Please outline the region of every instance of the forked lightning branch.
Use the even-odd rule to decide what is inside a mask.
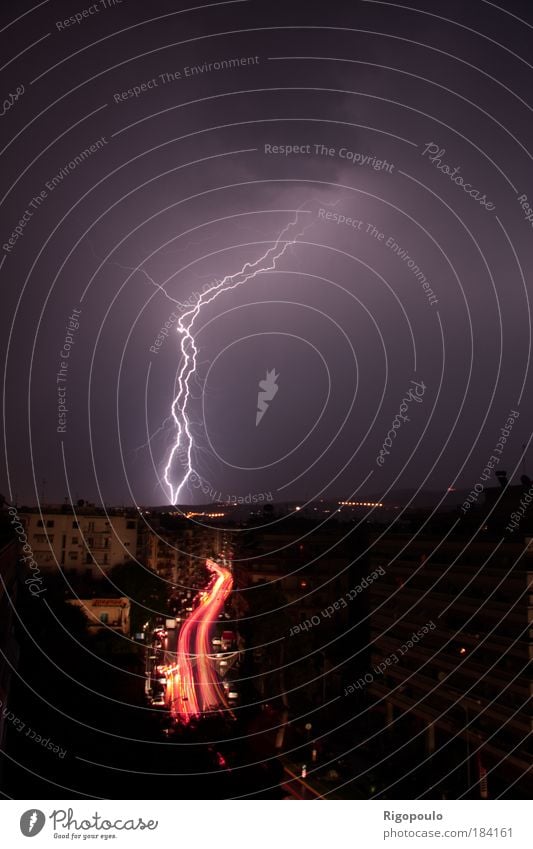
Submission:
[[[279,259],[305,232],[305,225],[298,231],[300,215],[305,214],[303,210],[298,210],[293,220],[282,229],[272,247],[253,263],[248,262],[237,272],[213,283],[207,290],[202,292],[195,305],[181,315],[176,325],[176,329],[179,336],[182,361],[177,380],[178,392],[172,403],[171,414],[176,430],[175,440],[169,455],[164,472],[164,480],[168,489],[171,503],[176,505],[182,490],[187,484],[192,474],[196,474],[193,465],[194,439],[191,430],[191,422],[189,412],[189,405],[191,398],[191,381],[196,373],[198,350],[194,332],[194,325],[203,308],[212,302],[223,293],[236,289],[262,273],[275,270]],[[270,395],[273,387],[262,387]],[[260,405],[258,413],[262,410]]]

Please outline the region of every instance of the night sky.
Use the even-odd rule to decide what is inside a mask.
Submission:
[[[2,457],[2,492],[19,503],[85,498],[98,503],[166,504],[171,498],[161,477],[177,433],[169,414],[181,365],[175,311],[205,288],[261,258],[296,214],[305,231],[270,270],[204,305],[193,327],[198,356],[187,415],[194,441],[194,469],[221,499],[270,492],[274,501],[385,494],[392,488],[469,488],[477,482],[505,429],[508,434],[499,465],[513,477],[522,473],[521,453],[531,436],[530,309],[528,295],[533,254],[533,181],[530,61],[533,17],[529,2],[383,2],[275,3],[250,0],[194,5],[103,0],[95,3],[49,1],[4,5],[2,16],[2,343],[5,452]],[[278,390],[256,426],[259,384],[274,369]],[[181,503],[212,500],[189,482],[181,491]]]

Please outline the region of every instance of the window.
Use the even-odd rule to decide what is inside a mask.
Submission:
[[[78,558],[78,553],[76,552],[70,552],[70,556],[69,554],[71,560],[77,560]]]
[[[46,525],[46,526],[50,528],[50,527],[54,527],[55,523],[54,520],[47,520]]]
[[[38,520],[37,523],[37,527],[43,527],[44,525],[43,520]]]
[[[78,543],[78,538],[76,537],[72,537],[71,540],[71,544],[73,545],[77,545]]]
[[[94,532],[95,528],[95,524],[94,521],[90,521],[88,524],[88,532]]]
[[[104,565],[108,565],[108,555],[106,554],[104,554],[103,559],[103,563]]]
[[[133,520],[128,520],[126,524],[127,529],[135,529],[136,525],[136,522]]]
[[[100,614],[100,621],[104,624],[108,624],[108,613],[106,612],[104,612]]]
[[[42,534],[34,534],[34,542],[42,544],[48,542],[53,543],[54,535],[48,535],[48,536],[44,533]]]
[[[79,525],[77,521],[73,521],[72,524],[72,528],[77,530],[79,527]]]

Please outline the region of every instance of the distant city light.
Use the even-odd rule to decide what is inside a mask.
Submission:
[[[337,503],[342,506],[359,507],[378,507],[380,508],[384,506],[382,502],[360,501],[342,501]]]
[[[209,518],[221,518],[225,516],[225,512],[202,512],[204,511],[196,512],[191,511],[185,514],[187,519],[192,518],[200,517]]]

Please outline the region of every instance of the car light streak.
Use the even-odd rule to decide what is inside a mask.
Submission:
[[[210,650],[210,634],[212,626],[217,620],[232,589],[233,578],[230,570],[212,560],[206,560],[206,566],[211,575],[207,588],[198,595],[198,604],[181,627],[178,637],[175,665],[166,667],[165,673],[167,678],[166,701],[172,717],[183,724],[187,724],[193,719],[199,718],[203,714],[222,709],[228,710],[227,700],[218,678]]]

